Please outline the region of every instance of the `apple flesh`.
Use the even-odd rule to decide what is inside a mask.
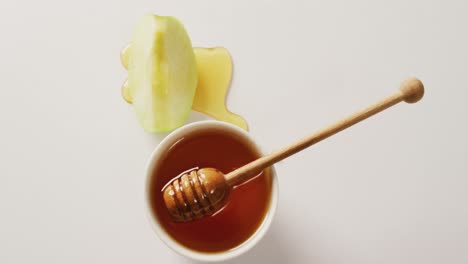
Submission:
[[[131,98],[138,119],[142,127],[149,132],[159,132],[172,130],[183,125],[191,110],[197,84],[197,64],[190,39],[183,25],[174,17],[151,15],[145,15],[140,20],[137,26],[129,49],[128,70],[128,93]]]

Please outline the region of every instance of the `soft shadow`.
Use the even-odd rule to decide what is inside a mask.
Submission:
[[[293,244],[286,243],[288,234],[287,230],[283,228],[276,223],[274,223],[269,231],[261,241],[253,248],[245,254],[239,257],[232,260],[225,262],[233,264],[242,263],[270,263],[268,264],[277,263],[287,263],[294,259],[295,254],[295,249]]]
[[[282,226],[275,220],[265,236],[257,245],[248,252],[241,256],[222,263],[236,264],[257,263],[281,264],[288,263],[297,263],[305,259],[303,254],[298,250],[294,243],[288,243],[291,239],[291,235],[286,226]],[[191,260],[182,257],[184,263],[200,264],[205,263]]]
[[[198,112],[192,111],[189,116],[186,122],[186,124],[192,123],[200,121],[208,120],[212,120],[212,118],[204,114]]]
[[[146,133],[146,137],[148,141],[151,146],[156,146],[168,135],[173,131],[167,131],[169,132],[151,133]],[[189,115],[184,125],[185,125],[199,121],[210,120],[211,118],[204,114],[193,111],[189,114]]]

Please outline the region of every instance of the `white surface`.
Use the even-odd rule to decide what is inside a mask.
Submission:
[[[468,127],[467,123],[468,29],[468,1],[363,1],[138,1],[97,1],[19,0],[2,2],[0,6],[1,97],[0,112],[0,263],[191,263],[167,248],[154,234],[145,216],[144,203],[144,166],[149,155],[163,136],[144,133],[137,123],[133,110],[120,97],[120,85],[127,75],[119,62],[119,50],[130,40],[137,18],[149,12],[176,16],[183,20],[196,46],[225,46],[231,51],[235,62],[235,76],[228,101],[230,108],[246,117],[259,144],[268,150],[276,149],[392,92],[406,76],[415,75],[425,82],[427,93],[421,104],[400,105],[278,165],[280,196],[278,211],[270,231],[258,246],[232,263],[461,263],[468,263]],[[190,119],[200,119],[194,113]]]

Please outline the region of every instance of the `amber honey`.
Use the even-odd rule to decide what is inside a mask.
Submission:
[[[173,222],[164,204],[162,193],[164,186],[175,177],[183,172],[194,168],[213,167],[227,173],[259,157],[259,154],[252,145],[231,133],[225,131],[211,129],[198,131],[184,137],[172,145],[158,162],[151,177],[149,198],[152,212],[158,220],[165,231],[174,239],[184,246],[196,251],[213,253],[225,251],[235,248],[252,236],[261,224],[269,207],[272,185],[268,169],[251,180],[233,187],[230,192],[224,207],[213,215],[195,221],[179,223]]]

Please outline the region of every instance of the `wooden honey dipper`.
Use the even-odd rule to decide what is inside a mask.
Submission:
[[[225,175],[220,171],[214,168],[204,168],[191,171],[175,178],[164,187],[163,192],[163,198],[166,206],[173,220],[177,222],[182,222],[194,220],[213,213],[222,207],[231,187],[240,182],[258,174],[269,166],[309,147],[357,123],[382,111],[400,102],[414,103],[420,100],[424,94],[424,86],[420,80],[413,78],[409,78],[402,83],[399,90],[388,97],[329,126],[283,149],[266,156],[261,157]]]

